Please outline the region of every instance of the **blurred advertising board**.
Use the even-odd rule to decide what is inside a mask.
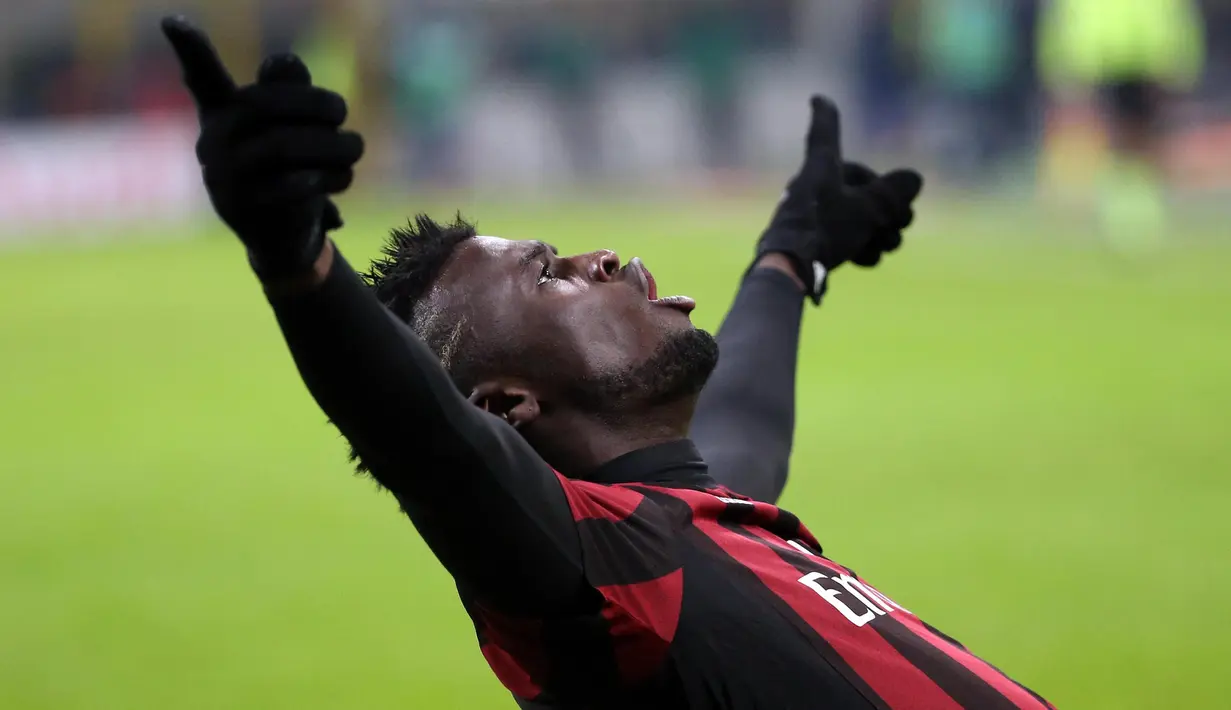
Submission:
[[[83,231],[98,231],[145,222],[180,221],[197,212],[206,202],[193,147],[197,132],[195,117],[163,116],[147,117],[97,118],[51,123],[0,125],[0,241],[12,242],[40,238],[60,230],[73,230],[74,241],[88,237]]]

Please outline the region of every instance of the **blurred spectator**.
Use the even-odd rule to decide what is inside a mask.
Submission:
[[[51,81],[43,88],[44,110],[51,115],[68,117],[110,113],[114,106],[109,92],[110,84],[105,66],[92,62],[74,61],[50,77]]]
[[[343,96],[351,106],[352,112],[358,101],[358,68],[357,64],[358,41],[348,30],[348,25],[342,11],[328,9],[321,13],[294,45],[295,50],[310,68],[314,84],[327,87]]]
[[[596,92],[599,78],[600,44],[575,18],[571,21],[554,18],[536,25],[530,40],[530,71],[544,83],[548,90],[552,111],[556,117],[574,175],[583,178],[593,177],[601,167],[601,143],[597,137]]]
[[[921,4],[921,57],[929,80],[944,110],[944,129],[939,154],[941,165],[954,177],[977,185],[1002,163],[1012,145],[1004,125],[1016,121],[1012,114],[1021,109],[1012,99],[1012,76],[1015,63],[1013,0],[928,0]]]
[[[162,35],[156,31],[157,23],[151,20],[144,32],[138,31],[138,40],[122,76],[128,91],[128,103],[132,111],[143,118],[157,118],[168,115],[182,114],[193,110],[191,96],[184,89],[180,70],[172,59]]]
[[[1099,205],[1105,233],[1124,248],[1147,248],[1157,243],[1165,227],[1166,213],[1162,181],[1165,177],[1162,152],[1167,110],[1173,97],[1195,88],[1202,71],[1205,51],[1201,12],[1192,0],[1053,0],[1046,9],[1040,33],[1040,65],[1048,86],[1061,100],[1074,93],[1094,94],[1108,125],[1112,157],[1102,178]]]
[[[74,60],[72,48],[66,37],[44,37],[42,42],[32,42],[19,48],[9,61],[10,71],[9,88],[4,112],[6,116],[18,119],[34,119],[46,114],[49,110],[52,77],[65,75]]]
[[[681,19],[676,40],[677,51],[692,83],[694,101],[698,112],[706,167],[712,170],[726,170],[736,167],[740,157],[737,153],[738,140],[736,123],[741,60],[746,40],[738,14],[729,2],[702,3],[689,9]]]
[[[1042,97],[1036,58],[1037,39],[1040,8],[1040,0],[1010,0],[1012,57],[1009,73],[1004,90],[1005,111],[1001,115],[1001,127],[1008,150],[1016,154],[1012,157],[1032,157],[1038,148],[1042,113]]]
[[[612,95],[602,90],[613,75],[653,101],[639,108],[665,145],[698,142],[705,168],[722,171],[785,160],[771,138],[800,95],[820,89],[859,101],[850,118],[862,121],[873,162],[897,161],[927,137],[944,174],[982,185],[990,172],[1027,163],[1037,151],[1042,76],[1061,111],[1048,112],[1048,147],[1058,136],[1077,135],[1059,151],[1043,151],[1078,166],[1055,174],[1075,175],[1102,156],[1100,113],[1109,125],[1116,163],[1106,167],[1099,204],[1108,232],[1130,234],[1134,225],[1160,224],[1164,215],[1161,176],[1165,116],[1179,103],[1185,134],[1166,151],[1183,162],[1191,179],[1194,162],[1211,165],[1231,130],[1223,124],[1231,109],[1231,3],[1214,0],[1028,0],[674,0],[487,2],[476,0],[194,0],[184,7],[211,28],[220,52],[241,81],[249,81],[262,54],[295,49],[305,56],[316,81],[347,96],[354,125],[373,139],[373,153],[397,158],[409,178],[448,184],[461,180],[459,157],[481,151],[501,118],[465,113],[472,95],[491,105],[529,79],[540,89],[510,129],[528,150],[561,142],[568,160],[542,176],[558,183],[601,177],[612,156],[601,115]],[[53,1],[16,15],[0,43],[0,119],[27,121],[96,115],[181,113],[188,105],[157,24],[166,2]],[[651,151],[625,157],[630,169],[687,179],[691,164],[667,165]],[[1193,101],[1176,102],[1201,77],[1205,50],[1200,5],[1208,18],[1209,71]],[[688,83],[681,96],[659,94],[665,72],[681,72]],[[1208,167],[1204,178],[1189,180],[1207,189],[1231,184],[1231,172]],[[376,149],[389,130],[405,139],[402,152]],[[1049,174],[1046,184],[1065,194],[1079,193]],[[492,159],[524,162],[512,152]],[[747,80],[762,73],[769,79],[758,86]]]
[[[141,117],[152,118],[169,114],[176,114],[192,111],[191,97],[184,91],[181,76],[172,68],[168,68],[161,55],[155,55],[156,59],[138,62],[137,66],[142,78],[134,84],[130,98],[132,110]]]
[[[474,51],[461,24],[447,12],[434,12],[426,16],[404,11],[400,14],[393,35],[393,45],[390,53],[394,111],[405,138],[407,179],[449,185],[459,180],[457,146],[463,108],[473,77],[474,68],[471,58]]]
[[[905,149],[906,134],[910,121],[910,105],[914,88],[914,47],[912,43],[914,5],[891,0],[866,0],[856,45],[855,85],[867,140],[876,153],[893,152]]]

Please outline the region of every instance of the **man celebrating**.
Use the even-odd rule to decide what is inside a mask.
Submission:
[[[316,400],[351,443],[359,465],[390,491],[453,578],[491,668],[517,699],[569,708],[1044,708],[1045,702],[922,621],[848,569],[822,556],[820,544],[793,514],[719,486],[687,436],[700,391],[717,364],[718,343],[690,322],[691,298],[659,295],[653,276],[637,258],[624,265],[610,250],[562,258],[550,245],[480,236],[462,221],[444,227],[424,217],[398,231],[364,282],[326,236],[342,222],[329,196],[347,189],[363,149],[360,136],[340,129],[347,111],[339,95],[313,86],[307,69],[293,54],[268,58],[253,85],[236,87],[203,33],[181,20],[163,22],[200,112],[199,160],[214,209],[245,245],[301,374]],[[749,281],[767,274],[794,280],[819,301],[827,272],[847,261],[870,265],[898,244],[921,183],[910,171],[881,176],[855,167],[844,181],[835,108],[815,98],[805,160],[763,237]]]

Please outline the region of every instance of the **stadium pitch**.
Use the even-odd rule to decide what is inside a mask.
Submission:
[[[1231,568],[1223,562],[1231,535],[1231,365],[1231,245],[1217,225],[1195,225],[1149,260],[1115,257],[1074,227],[925,200],[906,247],[871,274],[843,266],[822,309],[806,313],[794,467],[783,505],[804,517],[828,551],[850,560],[899,600],[1064,708],[1214,707],[1223,701],[1224,628],[1231,626]],[[344,444],[311,404],[236,243],[219,229],[196,240],[0,254],[0,440],[5,473],[0,505],[0,706],[14,710],[136,708],[510,708],[513,704],[485,666],[449,579],[387,497],[349,474]],[[657,206],[588,202],[517,208],[495,204],[466,209],[485,233],[550,240],[565,251],[601,245],[644,258],[661,282],[698,298],[697,323],[716,327],[773,203],[763,199]],[[402,212],[351,209],[338,241],[354,263],[370,255]]]

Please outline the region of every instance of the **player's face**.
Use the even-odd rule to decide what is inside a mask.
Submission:
[[[484,343],[496,343],[501,353],[526,365],[520,375],[553,380],[566,388],[601,383],[605,393],[591,393],[595,396],[622,396],[621,388],[660,389],[642,394],[652,398],[695,393],[712,370],[718,355],[709,335],[696,329],[689,318],[695,301],[685,296],[660,297],[655,279],[636,257],[623,265],[616,253],[605,250],[561,258],[551,246],[538,241],[515,241],[481,236],[463,242],[444,269],[431,296],[451,311],[467,313]]]

